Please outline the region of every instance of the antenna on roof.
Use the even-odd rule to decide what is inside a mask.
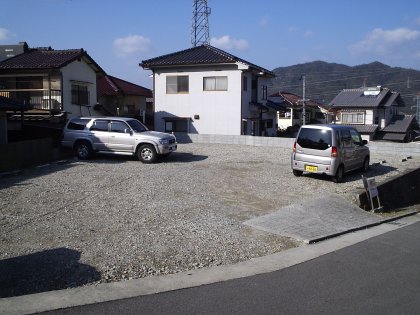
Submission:
[[[204,44],[209,44],[210,37],[209,36],[209,28],[208,17],[211,13],[211,9],[207,5],[207,0],[193,0],[193,16],[192,20],[191,43],[194,48],[195,47]]]

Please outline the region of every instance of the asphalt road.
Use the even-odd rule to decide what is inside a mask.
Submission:
[[[418,314],[420,309],[420,222],[412,224],[330,253],[300,264],[274,272],[192,288],[72,308],[50,312],[45,314],[215,314]]]

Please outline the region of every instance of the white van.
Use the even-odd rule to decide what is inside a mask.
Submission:
[[[370,154],[369,148],[366,146],[367,141],[362,139],[360,135],[356,129],[350,126],[342,125],[304,125],[300,129],[294,143],[293,150],[291,157],[291,167],[295,176],[301,176],[304,172],[331,175],[334,182],[341,182],[346,172],[358,169],[365,171],[369,168]]]

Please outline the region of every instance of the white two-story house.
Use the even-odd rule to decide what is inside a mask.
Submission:
[[[276,111],[266,106],[267,100],[267,79],[275,76],[273,72],[253,64],[212,46],[206,44],[177,52],[142,61],[141,67],[152,71],[153,77],[154,102],[155,118],[154,125],[156,130],[170,132],[180,132],[204,134],[243,135],[269,135],[274,134],[277,128],[276,123]]]

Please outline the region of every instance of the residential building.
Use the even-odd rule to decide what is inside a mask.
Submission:
[[[96,81],[98,77],[106,75],[97,63],[83,49],[61,50],[55,50],[50,47],[46,48],[29,48],[26,43],[22,43],[22,49],[12,56],[8,56],[0,62],[0,96],[17,100],[29,106],[33,110],[25,112],[25,116],[29,114],[34,114],[47,116],[52,115],[66,117],[101,114],[93,108],[97,101]],[[5,50],[7,46],[0,46]]]
[[[98,79],[97,83],[98,101],[99,106],[104,113],[114,116],[120,116],[133,117],[141,120],[151,128],[153,125],[153,102],[149,102],[152,100],[153,94],[151,90],[146,88],[109,75],[107,75]]]
[[[155,129],[160,131],[173,132],[181,132],[205,134],[244,135],[273,135],[277,129],[275,125],[276,111],[268,111],[266,106],[267,100],[267,79],[274,77],[275,73],[207,44],[199,46],[143,61],[139,66],[152,71],[153,77],[154,102],[155,110]]]
[[[279,92],[274,94],[270,95],[268,104],[269,106],[273,103],[279,107],[277,111],[277,123],[280,131],[293,127],[297,128],[303,125],[303,99],[301,96],[288,92]],[[319,123],[323,124],[331,121],[328,116],[328,111],[326,106],[310,99],[305,99],[305,124],[310,124]]]
[[[330,103],[330,110],[334,115],[336,123],[352,125],[361,133],[363,138],[369,140],[376,138],[387,140],[407,141],[410,136],[411,129],[415,127],[415,121],[414,116],[408,115],[399,115],[399,109],[405,105],[400,93],[391,91],[390,89],[378,86],[376,87],[371,87],[355,89],[346,89],[341,91]]]

